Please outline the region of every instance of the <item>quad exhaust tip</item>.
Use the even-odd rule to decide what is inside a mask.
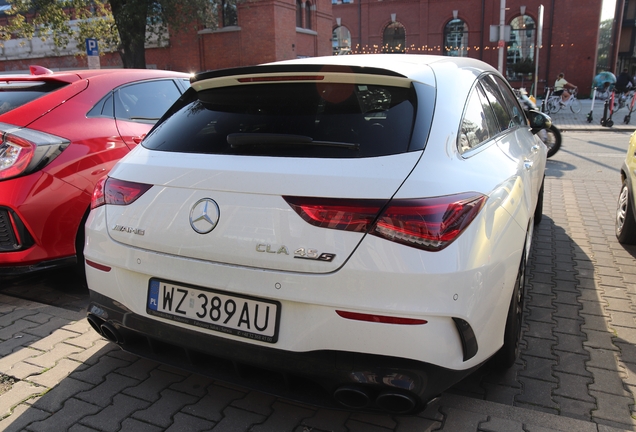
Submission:
[[[112,342],[118,344],[122,344],[124,340],[120,332],[112,324],[93,314],[87,314],[87,320],[91,327],[98,333],[103,337]]]
[[[395,414],[404,414],[413,411],[417,405],[417,401],[415,397],[390,389],[384,390],[376,396],[372,395],[368,390],[360,386],[344,385],[335,390],[334,395],[335,400],[345,407],[353,409],[361,409],[375,407],[383,411]]]

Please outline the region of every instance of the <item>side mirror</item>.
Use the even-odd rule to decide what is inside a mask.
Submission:
[[[527,112],[529,120],[531,129],[533,134],[535,134],[544,129],[549,129],[552,125],[551,119],[548,115],[537,110],[531,110]]]

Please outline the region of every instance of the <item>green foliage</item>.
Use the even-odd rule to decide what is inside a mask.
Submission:
[[[79,56],[85,54],[85,39],[90,37],[98,40],[100,51],[119,51],[125,67],[145,67],[144,42],[152,40],[160,44],[166,41],[169,28],[172,33],[201,27],[216,28],[215,3],[210,0],[6,0],[12,8],[6,12],[9,21],[5,26],[0,25],[0,39],[23,38],[31,39],[37,37],[44,40],[51,39],[57,48],[68,48],[73,42]]]

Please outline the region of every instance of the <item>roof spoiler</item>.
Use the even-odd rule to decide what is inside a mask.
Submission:
[[[29,68],[31,75],[44,75],[53,74],[53,71],[52,71],[47,68],[41,66],[35,65],[30,65]]]

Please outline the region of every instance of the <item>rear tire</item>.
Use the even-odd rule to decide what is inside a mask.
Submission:
[[[636,244],[636,221],[634,218],[634,214],[631,199],[632,195],[628,185],[627,180],[624,180],[622,185],[617,204],[615,223],[615,231],[618,241],[623,244]]]
[[[570,108],[573,113],[579,113],[581,110],[581,102],[577,99],[573,99],[570,104]]]
[[[525,297],[525,270],[526,266],[525,249],[525,245],[523,253],[510,304],[504,332],[504,342],[502,348],[494,355],[493,360],[494,366],[499,369],[508,369],[514,365],[519,354],[519,345],[521,337],[523,314],[523,308]]]

